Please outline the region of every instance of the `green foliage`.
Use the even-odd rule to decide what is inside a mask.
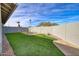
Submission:
[[[37,26],[54,26],[59,25],[57,23],[53,23],[47,22],[42,22]]]

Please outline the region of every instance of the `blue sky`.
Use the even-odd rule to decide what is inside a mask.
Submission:
[[[33,20],[32,21],[32,24],[30,25],[35,26],[37,25],[41,22],[48,22],[48,21],[53,23],[54,22],[55,23],[62,24],[70,22],[79,22],[79,4],[77,3],[19,3],[21,4],[16,4],[18,5],[16,9],[9,19],[6,23],[5,26],[13,26],[13,27],[17,26],[17,23],[15,22],[20,21],[20,25],[23,27],[27,27],[31,24],[29,24],[29,19]]]

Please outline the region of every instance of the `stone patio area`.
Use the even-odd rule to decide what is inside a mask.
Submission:
[[[3,39],[2,48],[3,46],[2,52],[2,56],[14,56],[14,52],[13,52],[12,48],[7,40],[6,36],[4,34]]]

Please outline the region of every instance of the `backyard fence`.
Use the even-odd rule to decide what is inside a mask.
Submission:
[[[3,31],[4,33],[8,33],[19,32],[27,32],[28,30],[28,28],[22,27],[3,27]]]
[[[43,26],[39,27],[32,27],[31,26],[30,31],[38,34],[49,34],[54,35],[60,38],[75,44],[79,45],[79,23],[77,22],[73,23],[69,23],[61,25],[56,26],[42,27]]]

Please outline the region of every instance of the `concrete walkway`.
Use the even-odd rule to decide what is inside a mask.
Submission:
[[[2,56],[14,56],[14,53],[7,39],[5,35],[3,35],[2,48],[3,46],[2,52]]]
[[[79,56],[79,46],[73,44],[65,41],[66,40],[55,40],[54,43],[66,56]]]

